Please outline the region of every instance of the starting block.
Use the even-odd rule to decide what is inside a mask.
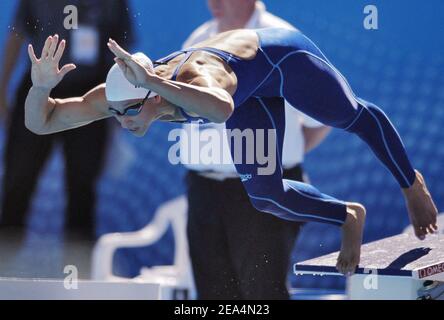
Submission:
[[[367,300],[402,300],[423,299],[444,300],[444,214],[440,214],[438,220],[439,232],[433,235],[429,235],[424,241],[418,240],[410,227],[402,234],[366,244],[361,247],[361,261],[354,275],[347,277],[347,294],[349,299],[356,300],[362,299]],[[336,269],[336,263],[339,252],[335,252],[327,255],[295,264],[293,272],[297,275],[305,274],[318,275],[340,275]]]

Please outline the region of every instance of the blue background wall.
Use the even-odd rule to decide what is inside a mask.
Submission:
[[[350,1],[340,0],[282,0],[265,2],[269,10],[292,23],[313,39],[348,79],[358,95],[381,106],[397,126],[415,166],[424,173],[439,208],[444,208],[444,184],[443,180],[444,156],[444,41],[442,37],[444,2],[439,0],[415,1],[397,0]],[[167,133],[173,126],[158,123],[144,139],[136,139],[122,131],[116,131],[109,157],[111,165],[107,167],[99,186],[98,235],[109,232],[137,230],[149,222],[155,209],[159,204],[184,192],[182,180],[184,171],[181,167],[169,165],[167,158],[168,147]],[[400,190],[392,178],[363,144],[357,138],[335,130],[321,146],[307,157],[306,166],[313,183],[323,191],[344,199],[350,199],[364,203],[369,210],[365,233],[365,242],[402,232],[408,221]],[[179,0],[157,1],[132,0],[129,5],[134,15],[134,25],[139,37],[134,50],[143,51],[155,58],[159,57],[179,48],[191,31],[209,17],[205,0]],[[40,182],[29,220],[31,231],[59,233],[63,222],[63,164],[57,151],[46,169]],[[171,262],[174,248],[170,232],[157,246],[135,250],[121,250],[115,260],[116,269],[120,275],[135,276],[141,266]],[[293,262],[302,260],[339,249],[339,229],[317,224],[307,224],[295,247]],[[335,277],[297,277],[291,275],[292,286],[339,288],[343,286],[343,280]],[[0,2],[0,44],[4,42],[16,1],[6,0]],[[379,13],[379,31],[368,31],[363,28],[363,7],[368,4],[378,5]],[[4,131],[2,126],[0,133],[0,142],[3,147]]]

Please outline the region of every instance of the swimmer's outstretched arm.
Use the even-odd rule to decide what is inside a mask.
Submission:
[[[36,56],[31,44],[28,48],[28,53],[32,63],[32,69],[31,73],[33,85],[30,90],[26,99],[25,106],[25,124],[28,129],[33,132],[40,135],[53,133],[71,129],[86,125],[94,121],[106,118],[111,116],[108,111],[104,84],[98,86],[90,91],[82,97],[63,99],[52,99],[50,96],[51,91],[64,77],[69,72],[75,69],[75,65],[71,64],[66,65],[59,69],[59,63],[64,51],[66,43],[63,39],[58,46],[58,35],[48,37],[45,43],[40,60]]]
[[[232,98],[233,88],[224,88],[214,79],[210,76],[206,76],[192,73],[188,76],[189,80],[185,83],[161,78],[154,73],[146,69],[140,64],[127,52],[118,45],[115,41],[110,39],[108,43],[108,47],[116,56],[116,62],[122,70],[128,80],[134,85],[144,87],[157,93],[172,104],[179,106],[189,113],[194,113],[215,123],[223,123],[230,117],[234,109],[234,103]]]

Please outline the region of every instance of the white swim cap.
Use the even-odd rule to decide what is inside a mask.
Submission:
[[[150,90],[143,88],[137,88],[126,79],[122,71],[118,65],[114,64],[108,73],[106,80],[106,99],[109,101],[116,101],[114,102],[136,99],[144,99]],[[131,56],[133,56],[136,59],[146,68],[150,70],[154,70],[152,61],[144,54],[139,52]],[[149,98],[156,96],[157,94],[151,91]]]

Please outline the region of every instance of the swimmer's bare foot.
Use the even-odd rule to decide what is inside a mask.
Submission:
[[[336,267],[339,272],[345,275],[350,275],[354,273],[360,261],[360,255],[362,240],[366,211],[362,205],[358,203],[347,203],[347,217],[345,222],[342,227],[342,241],[341,248]]]
[[[415,234],[419,239],[423,240],[427,234],[431,234],[437,231],[437,215],[438,211],[427,188],[423,177],[419,171],[415,170],[416,178],[412,186],[406,189],[403,189],[410,220],[414,230]]]

